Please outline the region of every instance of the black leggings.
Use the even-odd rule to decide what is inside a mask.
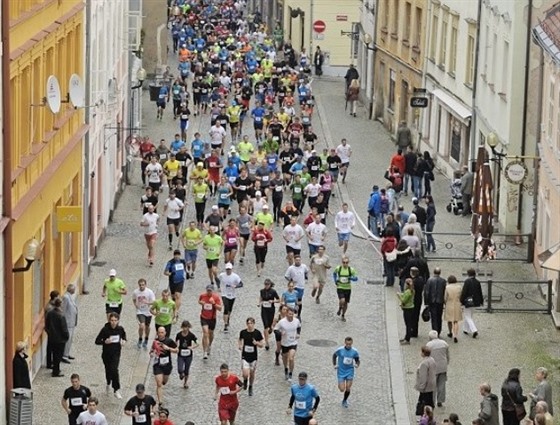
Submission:
[[[267,247],[255,247],[255,250],[254,248],[256,263],[259,264],[264,264],[266,259],[267,251]]]
[[[277,221],[279,220],[281,208],[282,208],[282,203],[283,197],[282,195],[278,196],[273,195],[272,199],[274,220]]]
[[[198,223],[203,223],[204,219],[204,214],[206,202],[204,201],[205,202],[201,202],[195,203],[196,215],[196,219]]]

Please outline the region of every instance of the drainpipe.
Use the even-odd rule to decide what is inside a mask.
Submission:
[[[529,88],[529,79],[530,52],[532,32],[533,0],[529,0],[528,4],[527,21],[526,46],[525,63],[524,94],[523,114],[522,125],[521,156],[526,156],[526,148],[527,138],[526,134],[527,128],[527,117],[529,108],[527,99]],[[517,225],[517,230],[518,236],[515,244],[520,244],[522,241],[521,234],[522,230],[523,208],[522,209],[524,196],[522,187],[520,187],[518,204]],[[533,250],[531,252],[531,260],[532,258]]]
[[[89,227],[90,215],[89,205],[90,199],[90,132],[88,131],[84,137],[83,154],[83,187],[82,210],[83,223],[82,226],[82,294],[88,294],[89,260],[90,252],[89,248],[90,226]],[[92,0],[86,0],[86,23],[85,70],[91,70],[91,41],[92,31],[91,27],[92,15]],[[85,84],[85,90],[86,96],[85,101],[85,105],[92,105],[91,93],[92,79],[92,72],[85,72],[86,79]],[[85,111],[85,122],[88,127],[91,123],[91,109],[89,108]]]
[[[309,15],[308,23],[309,25],[309,47],[308,56],[310,59],[311,65],[311,69],[313,66],[313,56],[314,52],[313,33],[314,11],[314,0],[310,0]]]
[[[9,221],[4,232],[4,281],[5,313],[5,338],[4,342],[6,357],[15,351],[14,342],[14,327],[13,323],[14,311],[14,279],[12,271],[13,264],[12,251],[12,192],[11,188],[12,178],[11,119],[10,64],[10,39],[9,35],[10,23],[9,17],[10,9],[10,1],[1,1],[2,25],[1,33],[2,43],[2,92],[3,130],[2,134],[3,158],[3,216],[7,217]],[[9,360],[5,364],[6,389],[12,388],[12,364]],[[6,394],[6,406],[9,406],[9,396]]]
[[[477,17],[476,43],[475,50],[475,59],[473,76],[472,99],[472,110],[470,130],[470,149],[468,165],[470,171],[472,171],[472,163],[476,160],[477,148],[476,144],[477,136],[477,119],[477,109],[476,102],[479,61],[480,41],[481,16],[482,14],[482,0],[478,0]]]
[[[431,43],[431,27],[433,23],[432,20],[432,12],[433,2],[429,1],[428,4],[427,22],[431,24],[426,26],[427,37],[425,43],[426,48],[424,49],[425,51],[423,63],[422,78],[422,88],[426,89],[427,81],[427,66],[429,59],[429,50]],[[419,140],[418,141],[417,149],[421,151],[421,147],[423,132],[424,128],[426,130],[429,138],[430,133],[429,124],[427,129],[425,127],[425,114],[424,110],[421,111],[422,117],[421,122],[422,124],[418,136]],[[431,100],[432,96],[430,94],[430,102],[429,106],[430,110],[429,115],[431,115],[431,108],[432,104]]]

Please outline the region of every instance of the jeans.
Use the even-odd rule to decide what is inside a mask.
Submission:
[[[418,198],[420,198],[422,194],[422,177],[413,175],[415,176],[412,176],[412,181],[414,196]]]
[[[391,262],[384,260],[384,268],[386,275],[386,285],[389,286],[393,286],[395,281],[395,277],[396,269],[395,261]]]
[[[447,376],[446,372],[443,372],[436,375],[436,397],[437,403],[444,403],[446,400],[446,386]]]
[[[411,339],[413,330],[414,314],[414,310],[413,308],[409,308],[407,309],[403,309],[403,316],[405,324],[406,333],[405,334],[405,340],[408,341]]]
[[[431,326],[433,330],[437,331],[439,336],[442,330],[442,316],[444,307],[443,303],[433,303],[429,306],[430,308]]]
[[[431,232],[433,231],[435,225],[435,221],[430,221],[426,223],[426,226],[425,231],[427,232],[426,235],[427,244],[426,248],[428,252],[431,250],[435,251],[436,249],[435,242]]]
[[[192,356],[185,357],[181,356],[177,356],[177,369],[180,376],[187,376],[189,375],[190,367],[192,362],[193,356],[191,355]]]
[[[381,214],[369,214],[368,219],[369,229],[371,233],[378,237],[379,237],[379,227],[381,216]]]
[[[403,190],[406,196],[407,193],[408,195],[409,189],[408,191],[409,185],[409,179],[411,183],[411,190],[410,190],[412,193],[413,189],[412,177],[410,174],[406,173],[404,175],[403,186]]]

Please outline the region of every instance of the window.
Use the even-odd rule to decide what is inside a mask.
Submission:
[[[381,3],[383,8],[382,19],[382,26],[381,24],[382,29],[383,29],[387,30],[389,23],[389,2],[387,1]]]
[[[421,45],[422,23],[422,16],[423,10],[417,6],[415,16],[416,21],[415,26],[415,33],[413,45],[419,49],[420,49]]]
[[[494,33],[493,38],[493,43],[490,48],[492,49],[492,60],[490,73],[491,73],[489,80],[490,83],[494,83],[496,81],[497,73],[497,64],[498,42],[498,38],[497,33]]]
[[[554,122],[555,104],[555,84],[552,79],[549,84],[549,88],[548,99],[549,103],[548,108],[548,115],[547,134],[547,138],[551,143],[552,138]]]
[[[431,60],[435,62],[436,51],[437,47],[439,20],[440,7],[434,7],[434,10],[432,18],[432,23],[430,41],[430,49],[429,56]]]
[[[450,47],[449,62],[448,72],[454,75],[456,71],[457,53],[457,41],[458,35],[459,15],[452,15],[451,30]]]
[[[476,30],[476,22],[469,22],[468,26],[467,47],[467,51],[465,79],[465,85],[472,86],[474,78],[474,72],[476,48],[475,44]]]
[[[396,72],[392,69],[390,69],[390,73],[389,92],[389,102],[388,107],[390,110],[394,110],[395,102],[395,94],[396,76]]]
[[[507,89],[509,80],[509,42],[506,40],[504,40],[503,45],[503,49],[502,56],[503,54],[502,75],[502,83],[500,92],[505,95],[507,93]]]
[[[412,6],[410,2],[406,2],[405,9],[405,24],[403,30],[403,41],[410,41],[411,30],[412,22]]]
[[[398,23],[399,5],[399,0],[394,0],[394,7],[392,13],[393,13],[392,17],[391,34],[397,35],[399,30],[398,26],[399,22]]]
[[[444,10],[442,18],[442,29],[440,46],[439,55],[439,65],[444,68],[445,68],[447,56],[447,52],[448,30],[448,25],[449,15],[448,11]]]
[[[490,28],[488,23],[486,26],[484,43],[481,47],[483,51],[483,58],[484,62],[483,67],[483,73],[486,77],[487,79],[488,73],[488,53],[490,49],[489,43],[490,39]]]

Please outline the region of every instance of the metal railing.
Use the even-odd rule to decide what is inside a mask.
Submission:
[[[544,281],[498,281],[490,279],[486,282],[487,287],[486,296],[486,312],[490,313],[495,312],[534,312],[551,314],[552,310],[552,280]],[[546,289],[542,289],[546,284]]]

